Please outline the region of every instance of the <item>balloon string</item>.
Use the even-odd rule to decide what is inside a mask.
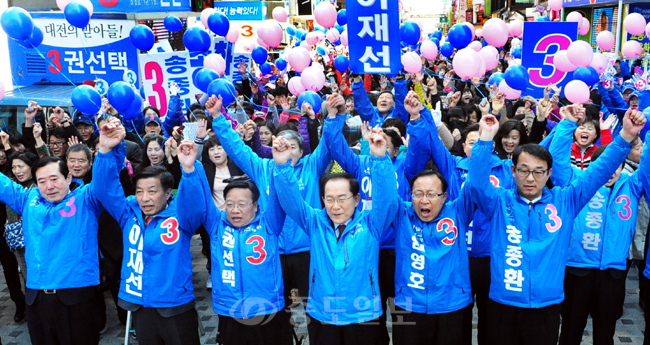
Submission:
[[[85,34],[83,34],[83,28],[82,31],[82,36],[80,41],[81,41],[82,46],[87,54],[90,56],[88,57],[93,57],[92,53],[89,51],[85,44]],[[99,79],[96,73],[94,71],[92,72],[95,77],[95,80]],[[92,71],[92,68],[91,69]]]
[[[19,92],[25,103],[26,104],[28,104],[28,101],[22,91],[22,88],[20,87],[16,87],[16,88]],[[12,73],[11,77],[14,84],[14,85],[18,85]]]
[[[140,135],[138,131],[138,129],[135,124],[132,118],[131,121],[130,119],[132,126],[133,124],[134,131],[136,134],[140,139],[144,144],[144,141],[142,137]]]

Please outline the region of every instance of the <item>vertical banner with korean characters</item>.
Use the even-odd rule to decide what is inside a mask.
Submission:
[[[522,49],[522,64],[528,71],[530,78],[530,82],[528,88],[522,94],[531,96],[537,98],[542,98],[544,89],[548,84],[553,83],[563,87],[572,79],[570,73],[563,72],[557,69],[554,65],[554,56],[558,51],[568,49],[569,45],[577,39],[577,29],[578,23],[574,22],[524,22],[524,34],[526,38],[523,42]]]
[[[129,32],[135,25],[134,21],[115,19],[91,19],[89,25],[83,29],[76,28],[67,23],[62,14],[43,17],[36,13],[32,13],[34,24],[41,28],[44,36],[42,44],[38,47],[28,49],[21,46],[14,40],[9,40],[10,61],[13,75],[17,86],[25,86],[44,81],[58,83],[80,83],[86,80],[104,79],[109,83],[123,80],[124,72],[128,69],[137,70],[138,64],[138,52],[129,40]]]
[[[90,0],[94,7],[94,13],[131,13],[154,12],[175,12],[192,11],[191,0]]]
[[[242,61],[248,62],[250,55],[234,53],[233,46],[222,38],[216,38],[213,42],[213,49],[207,52],[192,52],[184,51],[150,54],[141,54],[139,61],[145,99],[151,105],[160,110],[162,118],[166,115],[169,99],[169,83],[174,82],[180,87],[179,95],[182,100],[183,113],[197,98],[195,96],[203,93],[198,89],[194,83],[194,76],[199,69],[203,68],[203,61],[206,55],[213,52],[222,55],[226,61],[226,71],[222,77],[235,83],[242,78],[237,69],[237,64]]]
[[[351,72],[357,74],[397,74],[402,68],[399,29],[399,19],[398,2],[393,0],[346,0],[347,13],[355,13],[359,16],[348,16],[348,24],[347,24]]]

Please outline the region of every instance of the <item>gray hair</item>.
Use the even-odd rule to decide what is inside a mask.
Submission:
[[[304,140],[302,136],[297,132],[293,130],[284,130],[280,132],[277,136],[284,137],[287,141],[293,139],[297,140],[300,150],[303,150],[304,144]]]

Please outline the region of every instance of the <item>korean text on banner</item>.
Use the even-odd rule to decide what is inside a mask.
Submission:
[[[264,20],[266,17],[266,5],[261,1],[219,1],[214,3],[214,10],[227,16],[230,21],[255,21]]]
[[[397,74],[401,69],[401,52],[399,32],[399,19],[398,2],[390,0],[346,0],[346,6],[348,13],[358,13],[360,16],[349,16],[347,26],[350,57],[350,66],[352,73],[361,74]]]
[[[545,86],[551,83],[563,87],[572,79],[571,74],[558,70],[554,65],[554,56],[558,51],[568,49],[569,45],[577,39],[577,29],[578,23],[574,22],[526,22],[524,25],[524,33],[526,38],[523,42],[522,51],[522,64],[528,71],[530,78],[530,82],[528,88],[522,94],[531,96],[537,98],[542,98]]]
[[[191,0],[91,0],[95,13],[133,13],[156,12],[173,12],[192,11]]]
[[[646,22],[650,21],[650,4],[629,4],[629,13],[639,13],[645,18]],[[646,52],[650,50],[650,40],[646,34],[638,35],[632,35],[627,32],[627,40],[634,40],[639,42]]]

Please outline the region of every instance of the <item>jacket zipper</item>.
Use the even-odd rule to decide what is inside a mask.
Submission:
[[[242,269],[242,263],[241,256],[242,258],[241,247],[241,232],[239,232],[236,243],[238,252],[239,270],[241,273]],[[240,281],[240,288],[242,300],[242,319],[246,319],[245,306],[244,290],[243,285],[243,281]]]
[[[376,293],[376,289],[374,283],[371,269],[369,269],[368,272],[370,280],[370,284],[372,289],[373,297],[373,299],[377,297]]]
[[[345,265],[344,270],[346,270],[349,262],[348,250],[347,243],[348,240],[346,236],[346,238],[344,242],[344,257]]]
[[[312,298],[314,297],[315,283],[316,273],[316,269],[314,269],[312,277],[312,283],[310,297]]]

